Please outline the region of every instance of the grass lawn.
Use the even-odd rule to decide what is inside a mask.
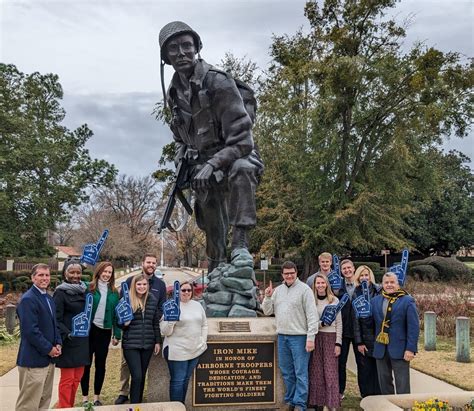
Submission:
[[[19,340],[9,343],[4,343],[0,344],[0,376],[2,376],[12,369],[16,366],[16,362],[19,345]]]
[[[361,399],[357,382],[357,377],[355,374],[348,370],[347,373],[346,389],[345,393],[345,397],[342,402],[340,409],[345,410],[363,410],[360,407],[360,403]]]
[[[456,353],[456,347],[455,338],[451,337],[452,338],[437,336],[437,351],[424,351],[423,332],[421,332],[419,344],[419,351],[410,365],[417,370],[466,390],[474,391],[474,380],[472,377],[474,374],[474,362],[468,363],[460,363],[455,361]],[[471,339],[471,361],[474,361],[474,344]]]

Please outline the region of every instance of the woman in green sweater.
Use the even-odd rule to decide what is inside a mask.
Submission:
[[[92,364],[92,356],[95,355],[94,401],[94,405],[97,406],[103,405],[100,401],[100,394],[104,380],[106,361],[110,342],[112,336],[112,345],[116,346],[121,338],[121,331],[117,326],[117,321],[115,312],[115,308],[119,301],[119,295],[115,285],[115,280],[114,269],[111,262],[102,262],[97,266],[92,280],[88,286],[88,290],[93,296],[92,321],[89,337],[89,353]],[[84,404],[88,402],[90,371],[90,365],[85,367],[84,373],[81,382],[81,386]]]

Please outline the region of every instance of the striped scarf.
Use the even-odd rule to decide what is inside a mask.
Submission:
[[[382,292],[383,297],[388,299],[388,304],[382,324],[381,331],[377,336],[376,341],[380,343],[385,345],[389,344],[389,330],[392,312],[392,307],[396,300],[408,294],[406,291],[400,289],[400,290],[390,294],[383,291]]]

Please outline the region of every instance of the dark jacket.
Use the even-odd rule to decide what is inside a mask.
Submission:
[[[420,328],[419,327],[419,318],[414,298],[408,294],[396,300],[392,307],[392,314],[388,333],[389,335],[389,341],[388,345],[375,342],[373,353],[373,357],[377,359],[382,359],[387,349],[390,359],[402,359],[406,350],[416,353]],[[370,302],[375,323],[375,333],[376,337],[380,333],[382,324],[384,318],[383,305],[384,295],[378,295]]]
[[[72,325],[72,320],[74,316],[84,311],[85,307],[85,299],[86,293],[75,293],[57,288],[54,293],[53,298],[56,304],[56,315],[63,342],[62,353],[57,360],[55,365],[59,368],[76,368],[90,364],[89,353],[89,337],[74,337],[70,336]]]
[[[367,355],[372,356],[375,339],[375,325],[374,320],[372,316],[367,318],[357,318],[356,314],[354,309],[352,309],[353,323],[354,341],[356,345],[365,345],[368,350]],[[369,294],[371,299],[380,293],[380,286],[369,283]],[[360,284],[354,291],[353,300],[363,294]]]
[[[166,293],[166,285],[164,281],[154,275],[149,279],[149,290],[151,294],[153,294],[157,301],[159,309],[162,310],[162,306],[166,300],[167,291]],[[132,276],[128,278],[127,277],[126,282],[130,290],[133,277]]]
[[[23,295],[17,308],[17,313],[19,320],[21,337],[19,350],[17,360],[17,365],[23,367],[40,368],[48,366],[53,360],[48,354],[55,345],[62,343],[55,314],[56,309],[54,301],[48,294],[44,295],[34,286]],[[48,300],[51,308],[48,306]]]
[[[156,343],[162,343],[159,324],[163,312],[159,309],[157,300],[153,294],[149,293],[146,303],[144,312],[137,310],[134,314],[134,318],[128,326],[123,326],[122,347],[124,349],[152,349]]]
[[[352,319],[353,314],[352,299],[350,299],[344,306],[341,311],[342,320],[343,324],[343,338],[349,338],[354,339],[353,322],[353,317]],[[345,284],[343,279],[342,288],[338,290],[334,290],[334,293],[339,300],[341,300],[342,296],[347,293]],[[354,299],[354,294],[353,297]]]

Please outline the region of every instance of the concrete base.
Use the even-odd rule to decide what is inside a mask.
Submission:
[[[378,411],[382,410],[387,411],[398,411],[406,409],[412,409],[415,401],[421,402],[436,398],[441,401],[448,401],[450,406],[463,409],[465,404],[471,404],[471,402],[474,397],[474,391],[464,391],[459,393],[447,392],[439,392],[435,394],[431,393],[409,394],[365,397],[360,403],[360,407],[367,411]]]
[[[208,342],[269,342],[274,342],[276,351],[276,341],[277,337],[274,318],[269,317],[265,318],[208,318],[208,324],[209,328],[208,337]],[[193,407],[192,402],[193,392],[192,394],[193,380],[191,380],[188,389],[186,400],[186,410],[198,410],[207,411],[255,409],[278,409],[284,406],[284,383],[276,361],[274,365],[275,369],[275,394],[276,402],[271,404],[255,404],[223,405],[215,404],[211,406],[205,406]],[[169,401],[169,375],[168,368],[164,359],[161,356],[153,358],[150,364],[148,372],[148,380],[147,395],[148,401]],[[219,332],[219,323],[223,322],[228,323],[237,322],[249,322],[250,328],[250,332]]]
[[[162,403],[152,403],[132,404],[116,405],[94,406],[94,411],[122,411],[130,409],[140,411],[187,411],[184,405],[178,402],[164,402]],[[84,408],[80,407],[63,409],[61,411],[84,411]]]

